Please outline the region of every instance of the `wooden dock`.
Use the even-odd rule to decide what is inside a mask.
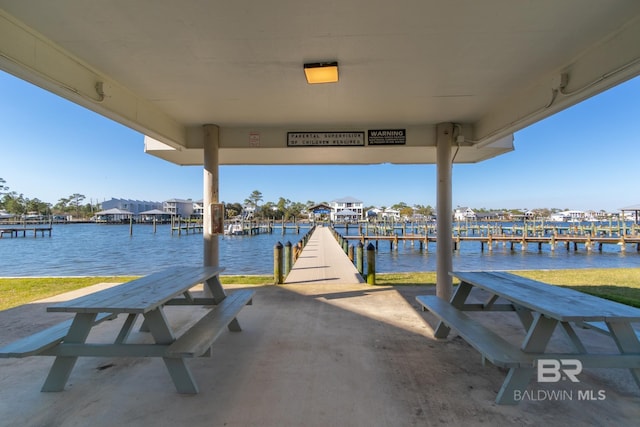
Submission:
[[[459,250],[462,242],[475,242],[480,244],[482,252],[486,249],[490,250],[499,245],[505,247],[509,245],[511,250],[515,250],[517,246],[524,251],[528,249],[529,245],[537,245],[538,250],[542,250],[543,245],[548,245],[551,252],[563,246],[566,250],[572,249],[576,251],[581,247],[588,251],[597,250],[602,251],[604,245],[618,245],[622,252],[626,251],[628,245],[635,245],[636,251],[640,252],[640,235],[622,235],[617,237],[582,235],[570,235],[558,234],[549,236],[505,235],[491,235],[485,236],[464,236],[456,235],[452,236],[454,250]],[[377,249],[379,241],[388,241],[391,249],[398,249],[399,242],[419,243],[420,249],[428,250],[428,243],[437,243],[438,237],[419,234],[385,236],[379,235],[359,235],[343,236],[345,240],[358,241],[365,245],[367,241],[374,242]]]
[[[264,233],[273,234],[274,231],[279,229],[282,235],[286,234],[289,229],[291,231],[298,235],[304,227],[299,223],[287,224],[282,221],[273,221],[273,220],[261,222],[251,221],[237,221],[227,220],[225,223],[225,234],[230,235],[256,235]],[[234,226],[231,232],[227,232],[230,226]]]
[[[492,235],[496,236],[505,235],[519,236],[526,235],[549,236],[554,235],[576,235],[607,236],[611,237],[625,235],[640,235],[640,225],[623,221],[612,221],[605,223],[558,223],[540,220],[532,220],[524,222],[516,223],[505,221],[479,222],[475,221],[459,221],[453,223],[453,236],[485,236]],[[355,224],[334,224],[333,228],[343,230],[343,235],[351,235],[350,231],[358,229],[356,235],[375,235],[390,236],[399,235],[403,236],[412,235],[427,235],[433,238],[437,233],[436,222],[428,222],[421,222],[373,223],[363,222]]]
[[[352,262],[337,242],[329,227],[316,227],[299,257],[294,264],[284,283],[289,285],[296,284],[362,284],[364,280],[357,270]]]
[[[51,237],[52,231],[52,227],[49,223],[48,225],[37,226],[9,227],[0,227],[0,238],[6,237],[4,236],[7,235],[11,238],[23,237],[27,237],[27,233],[33,233],[33,237],[37,237],[39,232],[43,238],[47,232],[49,238]]]

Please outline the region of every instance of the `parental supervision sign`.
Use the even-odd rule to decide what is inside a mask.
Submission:
[[[364,132],[352,131],[346,131],[344,132],[337,131],[333,132],[287,132],[287,146],[292,147],[300,147],[311,146],[315,147],[322,146],[331,146],[335,147],[344,146],[364,146]]]

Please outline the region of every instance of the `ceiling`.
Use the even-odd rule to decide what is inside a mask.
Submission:
[[[109,0],[0,0],[0,68],[146,134],[146,151],[179,164],[202,164],[203,125],[216,124],[219,134],[219,162],[227,164],[436,163],[436,124],[454,123],[455,162],[476,162],[513,150],[512,134],[524,127],[640,74],[640,0],[397,0],[256,1],[236,0]],[[356,146],[292,146],[288,132],[363,132]],[[309,86],[304,79],[303,63],[337,60],[340,72],[339,82]],[[401,141],[382,140],[383,145],[369,144],[371,130],[404,130]]]

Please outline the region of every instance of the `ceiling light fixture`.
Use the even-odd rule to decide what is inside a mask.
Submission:
[[[338,62],[321,62],[319,63],[312,63],[304,64],[304,70],[307,81],[309,84],[328,83],[334,83],[338,81]]]

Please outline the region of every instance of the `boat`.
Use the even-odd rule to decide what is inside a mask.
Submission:
[[[242,223],[238,222],[234,223],[232,223],[228,225],[224,232],[225,235],[243,235],[244,233],[244,228]]]

